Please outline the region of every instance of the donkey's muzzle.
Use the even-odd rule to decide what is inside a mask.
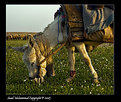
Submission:
[[[33,80],[35,78],[29,77],[29,80]]]
[[[36,77],[36,78],[40,78],[39,73]]]

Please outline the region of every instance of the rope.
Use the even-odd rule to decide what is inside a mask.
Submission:
[[[46,61],[49,57],[51,57],[57,53],[60,49],[66,45],[66,41],[65,43],[61,44],[61,46],[56,49],[56,50],[45,57],[45,59],[44,59],[40,62],[38,66],[41,66],[39,65]]]
[[[59,45],[59,38],[58,40],[59,36],[59,19],[60,15],[59,13],[58,16],[58,33],[57,40]],[[60,14],[60,9],[59,8],[59,12]]]

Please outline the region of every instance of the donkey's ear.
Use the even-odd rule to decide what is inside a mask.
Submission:
[[[24,52],[28,47],[28,46],[16,47],[10,47],[9,45],[8,49],[12,49],[17,51]]]
[[[29,42],[28,43],[29,47],[33,47],[35,43],[33,36],[30,34],[28,36],[29,38]]]

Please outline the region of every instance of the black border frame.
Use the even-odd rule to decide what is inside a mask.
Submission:
[[[114,95],[41,95],[40,96],[47,97],[51,97],[51,101],[56,100],[62,101],[67,99],[73,101],[77,100],[82,101],[80,100],[88,101],[88,99],[93,98],[91,101],[97,100],[94,97],[98,98],[99,101],[103,101],[105,97],[106,99],[105,101],[109,99],[116,98],[116,99],[120,98],[121,92],[121,87],[120,89],[121,83],[121,79],[120,75],[121,71],[120,66],[120,55],[119,57],[120,51],[119,47],[120,42],[119,38],[120,40],[121,37],[118,37],[121,35],[120,32],[120,28],[117,28],[121,26],[119,24],[120,16],[120,2],[115,0],[108,0],[110,1],[100,0],[101,1],[92,0],[86,1],[88,0],[81,0],[83,1],[77,0],[79,1],[73,2],[71,0],[71,3],[68,1],[54,1],[36,0],[5,0],[1,0],[1,6],[0,6],[2,11],[2,15],[1,21],[2,19],[1,28],[2,28],[1,32],[0,43],[0,47],[2,54],[0,54],[0,89],[0,100],[9,101],[17,101],[15,100],[9,100],[6,98],[11,97],[20,97],[18,96],[24,97],[22,96],[29,97],[29,96],[36,97],[34,96],[38,97],[39,95],[6,95],[6,83],[5,85],[6,79],[6,4],[66,4],[76,4],[80,3],[87,4],[114,4],[115,6],[115,29],[114,46],[114,64],[115,86]],[[19,100],[22,101],[29,101],[27,100]],[[43,100],[46,101],[50,101],[48,100]],[[88,97],[90,98],[85,98]],[[119,16],[119,20],[118,18]],[[42,99],[41,101],[43,101]],[[104,98],[101,98],[102,97]]]

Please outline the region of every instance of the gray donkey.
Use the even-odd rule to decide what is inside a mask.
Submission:
[[[13,49],[24,53],[23,58],[24,63],[25,63],[28,68],[29,74],[29,79],[33,79],[38,83],[42,82],[44,81],[44,77],[47,73],[48,76],[54,76],[55,74],[54,67],[53,69],[52,57],[51,57],[43,63],[41,65],[40,63],[55,47],[56,45],[61,44],[68,41],[67,40],[68,36],[66,30],[66,26],[63,27],[63,32],[61,26],[62,17],[60,16],[58,20],[58,16],[57,16],[53,22],[47,26],[43,32],[43,34],[39,34],[39,33],[34,36],[30,35],[29,36],[28,44],[24,46],[20,47],[9,47]],[[98,77],[97,73],[94,69],[87,51],[91,51],[99,45],[99,44],[110,41],[110,39],[113,39],[113,27],[109,26],[108,27],[103,30],[105,31],[98,31],[91,34],[87,37],[86,41],[78,42],[72,42],[72,44],[71,45],[67,45],[68,52],[68,56],[70,67],[70,74],[69,78],[66,79],[67,82],[70,82],[75,76],[75,55],[74,57],[75,48],[79,51],[83,58],[85,62],[88,66],[93,76],[94,82],[98,83]],[[58,22],[59,20],[59,35],[58,32]]]

